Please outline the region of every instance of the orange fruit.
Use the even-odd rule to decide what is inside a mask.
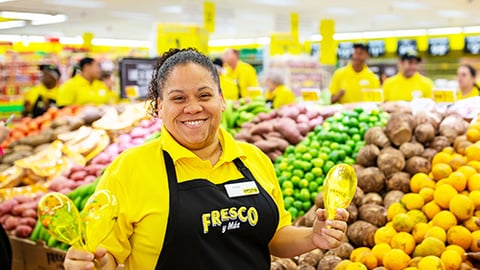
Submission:
[[[473,160],[471,161],[470,161],[466,164],[470,167],[474,168],[476,171],[476,172],[480,173],[480,161]]]
[[[468,189],[470,192],[476,190],[480,190],[480,173],[476,173],[468,178],[468,182],[467,185]]]
[[[397,233],[397,232],[393,227],[389,226],[385,226],[378,229],[376,231],[374,235],[374,240],[376,245],[383,243],[390,245],[392,239]]]
[[[447,235],[444,229],[438,226],[433,226],[428,229],[427,230],[424,237],[426,238],[429,237],[433,237],[438,239],[443,242],[445,242],[447,238]]]
[[[399,202],[395,202],[390,205],[387,211],[387,220],[389,221],[393,220],[394,216],[401,213],[406,213],[407,211],[403,205]]]
[[[452,245],[457,245],[461,247],[466,250],[467,249],[471,246],[472,238],[471,232],[466,228],[462,226],[457,225],[450,228],[447,232],[447,242]]]
[[[471,160],[480,161],[480,145],[478,144],[474,144],[469,146],[465,149],[465,151],[466,157],[468,161],[473,161]]]
[[[448,176],[452,173],[452,169],[448,163],[438,163],[432,166],[432,174],[434,179],[438,181],[439,180],[444,178],[448,178]]]
[[[407,254],[411,254],[415,248],[416,244],[414,237],[410,234],[405,232],[399,232],[392,238],[391,245],[392,249],[399,249],[403,251]]]
[[[376,268],[378,263],[377,258],[372,252],[373,251],[364,251],[357,255],[357,262],[362,264],[367,267],[365,268],[371,269],[369,270]],[[358,269],[360,268],[356,268],[354,269]],[[348,266],[347,269],[349,269]]]
[[[420,243],[425,237],[425,235],[428,229],[432,227],[426,223],[419,223],[414,226],[412,233],[416,243]]]
[[[405,213],[400,213],[395,216],[392,221],[393,228],[398,232],[408,232],[412,231],[415,224],[414,220],[407,214]]]
[[[443,263],[444,267],[445,270],[455,270],[459,269],[459,268],[462,263],[462,256],[458,254],[458,252],[454,250],[445,250],[442,254],[440,258]]]
[[[407,193],[401,198],[400,203],[402,203],[405,207],[408,210],[421,209],[424,205],[424,200],[422,196],[417,193]]]
[[[475,128],[469,127],[467,130],[466,134],[467,140],[473,143],[474,143],[480,140],[480,130],[479,130]]]
[[[350,260],[354,262],[357,262],[357,256],[361,253],[365,251],[371,251],[370,248],[366,247],[360,247],[355,249],[351,252],[350,256]]]
[[[442,163],[447,164],[449,163],[452,157],[450,153],[446,153],[442,151],[443,152],[439,152],[436,154],[435,155],[432,160],[432,166]],[[453,155],[453,150],[452,153]]]
[[[449,207],[450,211],[454,214],[457,219],[458,220],[462,221],[466,220],[470,218],[474,215],[475,207],[474,202],[469,196],[461,194],[456,194],[458,195],[453,196],[451,200],[450,199]]]
[[[443,148],[441,152],[444,153],[449,154],[447,155],[451,155],[455,154],[455,151],[453,147],[449,146],[444,148]]]
[[[424,205],[424,206],[422,209],[422,210],[425,214],[429,220],[432,220],[434,216],[442,210],[440,206],[435,203],[435,201],[431,201]]]
[[[433,200],[434,196],[434,192],[435,192],[434,188],[428,187],[423,187],[419,192],[419,196],[420,194],[423,198],[425,203],[427,203]]]
[[[475,231],[480,230],[480,228],[476,223],[476,219],[477,221],[478,217],[471,217],[471,218],[465,221],[464,221],[463,225],[469,230],[471,231],[469,232],[473,232]]]
[[[450,160],[449,164],[455,172],[455,170],[456,170],[467,163],[467,162],[463,156],[459,155],[454,155],[454,157]]]
[[[387,252],[386,252],[384,258],[383,256],[383,261],[384,267],[385,267],[390,270],[399,270],[404,269],[409,266],[410,258],[406,253],[399,249],[393,249]]]
[[[348,265],[353,264],[353,262],[349,260],[345,259],[341,261],[339,261],[341,262],[337,264],[333,269],[334,270],[346,270]]]
[[[448,181],[458,192],[462,192],[466,188],[467,184],[467,179],[463,173],[459,172],[453,172],[449,175],[448,180]]]
[[[454,214],[449,211],[445,210],[443,210],[436,214],[432,220],[432,225],[434,226],[438,226],[446,230],[456,225],[457,225],[457,220]]]
[[[359,262],[353,262],[355,263],[351,263],[346,266],[345,270],[368,270],[368,268],[363,264]]]
[[[418,193],[421,189],[425,187],[429,187],[433,188],[435,187],[435,183],[427,174],[423,173],[417,173],[411,177],[410,182],[410,188],[413,193]]]
[[[434,194],[434,200],[437,205],[444,209],[448,209],[449,208],[449,204],[452,197],[458,194],[458,192],[455,188],[450,185],[446,184],[447,185],[442,185],[437,187]]]
[[[470,250],[473,252],[479,252],[480,250],[480,245],[479,247],[478,242],[480,239],[480,230],[479,230],[472,232],[471,237],[472,235],[472,240]]]
[[[477,173],[477,170],[472,166],[467,163],[468,164],[460,167],[455,171],[460,172],[468,179],[471,175]],[[474,162],[476,161],[472,161],[470,162]]]
[[[453,250],[457,252],[462,258],[462,261],[466,259],[465,251],[466,250],[461,247],[457,245],[449,245],[444,249],[447,250]]]
[[[381,244],[376,244],[372,249],[372,253],[376,256],[378,264],[379,265],[383,265],[383,257],[384,257],[386,253],[392,249],[390,245],[386,243],[379,243]]]
[[[427,256],[432,255],[439,257],[441,254],[445,249],[445,243],[440,240],[436,238],[432,237],[426,237],[420,244],[416,246],[414,251],[412,255],[414,257],[423,257]]]
[[[473,191],[468,194],[468,195],[473,202],[474,202],[475,208],[476,210],[480,210],[480,190],[473,190]]]

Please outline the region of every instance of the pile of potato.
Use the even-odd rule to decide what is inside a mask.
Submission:
[[[9,200],[5,201],[0,204],[0,223],[6,231],[18,237],[24,238],[29,236],[32,232],[36,224],[37,220],[37,208],[38,202],[43,194],[40,193],[33,197],[19,195]]]

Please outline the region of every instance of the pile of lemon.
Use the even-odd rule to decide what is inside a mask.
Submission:
[[[412,176],[410,183],[411,192],[404,195],[399,202],[393,203],[388,209],[387,213],[388,223],[383,227],[378,229],[375,234],[375,246],[371,248],[365,247],[356,248],[351,254],[350,260],[345,260],[336,265],[336,270],[371,269],[383,266],[383,269],[394,270],[406,269],[411,270],[443,269],[447,270],[466,269],[473,269],[473,265],[465,258],[465,252],[479,252],[480,228],[476,222],[480,217],[480,118],[470,125],[465,135],[457,137],[453,147],[448,147],[435,155],[432,161],[432,169],[429,174],[419,173]]]

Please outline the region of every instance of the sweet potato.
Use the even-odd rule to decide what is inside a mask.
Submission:
[[[382,206],[377,204],[369,203],[371,204],[366,204],[362,205],[359,209],[359,219],[365,221],[366,221],[378,227],[381,227],[385,225],[387,221],[386,209]]]
[[[75,171],[70,174],[69,178],[72,180],[76,181],[80,181],[84,180],[84,178],[88,175],[87,171],[83,170],[78,170],[80,171]]]
[[[393,190],[386,193],[384,199],[384,206],[387,210],[389,208],[392,203],[399,202],[402,197],[403,197],[404,194],[405,193],[399,190]]]
[[[281,134],[279,132],[273,131],[271,132],[268,133],[268,135],[267,133],[265,137],[268,138],[274,137],[279,138],[283,138]]]
[[[297,128],[296,122],[292,119],[283,117],[284,118],[277,119],[274,124],[274,129],[284,136],[290,143],[295,145],[299,143],[302,139],[303,138],[300,132]]]
[[[23,217],[28,217],[36,219],[37,217],[37,211],[33,209],[28,209],[24,211],[21,215]]]
[[[19,223],[20,217],[13,216],[9,216],[5,221],[3,225],[3,228],[7,231],[11,230],[17,227]]]
[[[258,135],[254,135],[249,138],[249,142],[254,143],[258,141],[264,140],[262,136]]]
[[[374,234],[378,228],[372,224],[365,221],[359,220],[349,226],[347,230],[347,235],[351,243],[356,247],[363,247],[363,246],[372,248],[375,244],[374,239]]]
[[[269,141],[276,146],[273,148],[280,151],[283,152],[279,154],[282,154],[285,150],[290,144],[289,143],[289,142],[282,138],[274,137],[269,137],[268,140]]]
[[[410,190],[409,181],[410,183],[410,176],[408,173],[402,172],[397,172],[388,177],[388,178],[386,182],[387,184],[387,190],[399,190],[405,193],[409,192]]]
[[[276,149],[276,143],[273,142],[268,140],[260,140],[253,143],[253,144],[259,148],[262,152],[267,153],[271,152]]]
[[[14,199],[10,199],[0,204],[0,216],[7,214],[11,212],[15,206],[19,204],[17,200]]]
[[[310,130],[310,126],[309,124],[305,122],[302,122],[297,124],[297,128],[302,136],[306,136]]]
[[[271,152],[267,153],[267,156],[273,161],[275,161],[278,157],[282,156],[283,153],[277,149],[278,150],[275,150]]]
[[[407,116],[406,114],[402,114],[392,116],[387,123],[385,129],[385,133],[389,139],[394,145],[399,146],[404,143],[410,141],[412,136],[413,126],[410,121],[403,118]]]
[[[418,125],[415,129],[414,134],[417,141],[423,144],[430,142],[435,136],[435,130],[433,126],[429,123],[425,123]]]
[[[357,174],[358,183],[358,187],[360,187],[361,188],[363,192],[377,192],[377,193],[383,190],[385,182],[385,176],[383,172],[379,169],[376,167],[368,167],[361,171]]]
[[[266,134],[273,131],[273,122],[271,121],[263,121],[265,122],[260,122],[260,123],[254,126],[250,129],[250,133],[253,135],[257,134],[259,135]]]
[[[18,225],[15,229],[15,236],[23,238],[26,238],[32,233],[33,229],[31,226],[25,225]]]
[[[362,205],[369,204],[371,203],[379,205],[383,205],[383,199],[381,195],[380,194],[371,192],[372,193],[365,194],[362,201]]]
[[[22,217],[21,219],[20,217],[18,224],[21,225],[26,225],[32,227],[34,227],[35,226],[37,221],[36,218],[30,217]]]
[[[325,255],[320,261],[318,265],[317,270],[329,270],[334,269],[337,264],[342,260],[340,257],[333,255]]]
[[[31,202],[27,202],[20,204],[19,204],[14,207],[11,212],[12,214],[17,216],[21,216],[23,212],[29,209],[31,209],[36,210],[38,203],[35,201],[29,201]]]
[[[360,149],[357,155],[356,160],[357,163],[363,166],[375,166],[376,164],[378,154],[379,156],[380,151],[378,147],[374,144],[369,144],[364,147]]]
[[[403,144],[402,144],[399,149],[403,154],[406,160],[414,156],[419,156],[423,153],[424,149],[424,147],[422,144],[418,143],[407,142]]]
[[[382,148],[387,146],[390,145],[390,141],[384,132],[383,128],[379,127],[372,127],[366,131],[364,138],[366,144],[372,144]]]
[[[32,135],[22,138],[19,140],[19,144],[29,145],[33,147],[50,142],[54,140],[56,138],[55,137],[52,131],[50,132],[44,132],[40,134]]]
[[[431,168],[431,164],[429,160],[423,157],[418,156],[414,156],[407,160],[405,169],[409,174],[413,175],[419,172],[422,172],[427,174],[430,172]]]
[[[382,149],[377,159],[377,163],[378,167],[387,177],[391,175],[396,172],[402,171],[405,165],[405,159],[401,151],[391,147],[390,147]]]
[[[433,140],[429,146],[429,147],[434,149],[438,151],[439,152],[443,150],[443,148],[444,148],[451,145],[451,143],[449,139],[447,137],[443,136],[435,136]]]

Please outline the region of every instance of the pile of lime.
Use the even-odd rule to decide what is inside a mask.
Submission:
[[[365,144],[363,140],[364,134],[370,127],[379,126],[384,126],[388,119],[388,114],[377,109],[366,112],[361,108],[357,108],[351,111],[340,112],[325,120],[322,126],[316,127],[314,131],[310,132],[297,146],[289,146],[285,151],[284,155],[275,160],[275,169],[284,198],[284,206],[291,214],[293,219],[304,215],[312,206],[318,194],[322,189],[325,176],[334,165],[342,163],[351,165],[355,163],[355,159],[358,152]]]

